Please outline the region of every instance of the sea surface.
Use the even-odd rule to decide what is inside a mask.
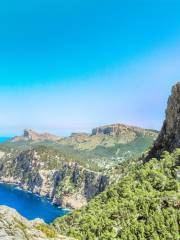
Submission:
[[[2,143],[9,140],[11,138],[9,137],[0,137],[0,143]]]
[[[30,220],[37,218],[43,219],[46,223],[52,223],[54,219],[58,217],[63,216],[69,212],[67,209],[63,209],[59,208],[51,203],[47,198],[44,198],[26,191],[22,190],[17,187],[13,185],[6,184],[0,183],[0,205],[5,205],[12,208],[16,209],[20,214]]]

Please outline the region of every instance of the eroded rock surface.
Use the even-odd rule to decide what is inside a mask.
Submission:
[[[159,158],[163,151],[167,151],[171,152],[175,149],[179,147],[180,147],[180,82],[179,82],[172,88],[172,92],[171,95],[168,100],[168,104],[167,107],[165,120],[163,124],[163,126],[156,141],[155,142],[153,147],[149,153],[148,157],[146,159],[147,162],[150,158],[155,157]]]

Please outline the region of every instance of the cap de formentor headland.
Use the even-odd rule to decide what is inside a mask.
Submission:
[[[155,1],[131,0],[125,1],[89,0],[85,1],[31,0],[30,2],[10,0],[0,3],[0,107],[1,111],[0,124],[0,240],[179,240],[180,176],[180,60],[179,52],[180,32],[180,4],[177,0]]]

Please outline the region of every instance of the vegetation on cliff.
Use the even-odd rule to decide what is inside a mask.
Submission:
[[[73,134],[69,137],[61,139],[57,141],[53,141],[49,139],[50,134],[46,135],[39,134],[32,131],[25,131],[23,136],[14,138],[11,140],[0,145],[0,180],[6,182],[19,184],[19,186],[34,193],[49,197],[53,202],[64,207],[77,208],[85,205],[95,196],[104,190],[108,185],[118,181],[124,173],[121,173],[126,161],[129,164],[130,159],[139,157],[142,153],[152,145],[153,139],[157,136],[157,132],[135,127],[131,127],[124,125],[116,124],[112,127],[105,127],[104,133],[99,133],[95,135],[83,134]]]
[[[49,157],[51,158],[55,156],[62,156],[66,162],[75,162],[84,167],[91,170],[96,171],[101,171],[114,165],[125,160],[138,157],[146,150],[151,146],[154,140],[158,133],[153,133],[153,135],[139,135],[130,141],[123,143],[119,143],[118,140],[119,137],[102,135],[95,136],[96,140],[92,137],[88,137],[88,140],[80,142],[76,139],[70,141],[71,137],[66,140],[62,140],[61,142],[45,141],[35,141],[31,140],[21,141],[11,141],[0,144],[0,151],[7,152],[8,155],[10,152],[13,157],[24,151],[31,149],[34,149],[38,151],[44,151],[44,158]],[[57,165],[62,164],[60,160],[55,158],[50,164],[50,169],[53,164]]]
[[[160,239],[179,240],[179,225],[180,217],[179,213],[180,201],[179,189],[180,185],[179,179],[180,165],[180,149],[178,149],[171,154],[164,152],[160,161],[155,158],[143,165],[141,164],[137,164],[131,165],[128,173],[119,183],[109,187],[106,191],[102,193],[94,199],[85,207],[79,210],[75,211],[71,214],[62,218],[55,220],[54,225],[57,230],[62,233],[80,240],[92,240],[96,239],[101,240],[106,240],[121,239],[126,240],[151,239],[162,240]]]

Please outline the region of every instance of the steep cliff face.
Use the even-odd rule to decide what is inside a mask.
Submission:
[[[42,146],[34,149],[28,150],[21,153],[15,157],[5,153],[0,159],[0,180],[7,183],[13,183],[17,184],[22,188],[41,195],[42,196],[46,196],[50,198],[52,202],[63,207],[73,208],[79,208],[85,205],[91,199],[99,193],[105,189],[109,182],[107,176],[101,173],[92,171],[85,168],[76,163],[68,162],[65,156],[61,155],[51,149]]]
[[[154,130],[150,130],[132,126],[130,126],[123,124],[113,124],[111,125],[107,125],[100,127],[95,128],[93,129],[91,134],[87,134],[81,133],[77,134],[73,134],[69,137],[63,138],[58,141],[60,143],[66,145],[70,145],[79,150],[94,150],[98,148],[98,147],[105,148],[117,148],[118,151],[118,145],[125,145],[133,142],[141,138],[144,138],[144,142],[145,141],[149,140],[150,142],[154,140],[157,136],[158,132]]]
[[[145,136],[151,136],[156,137],[157,132],[155,131],[150,130],[137,127],[127,125],[123,124],[113,124],[111,125],[107,125],[100,127],[94,128],[92,131],[92,136],[96,135],[100,135],[102,134],[111,136],[122,137],[123,137],[126,139],[128,136],[130,141],[131,140],[140,135]]]
[[[161,154],[163,151],[167,151],[171,152],[176,148],[180,147],[180,82],[179,82],[172,88],[172,92],[170,97],[169,98],[166,113],[166,117],[163,126],[159,135],[156,141],[155,142],[153,147],[149,153],[148,156],[145,161],[148,161],[150,158],[155,157],[159,158]]]

